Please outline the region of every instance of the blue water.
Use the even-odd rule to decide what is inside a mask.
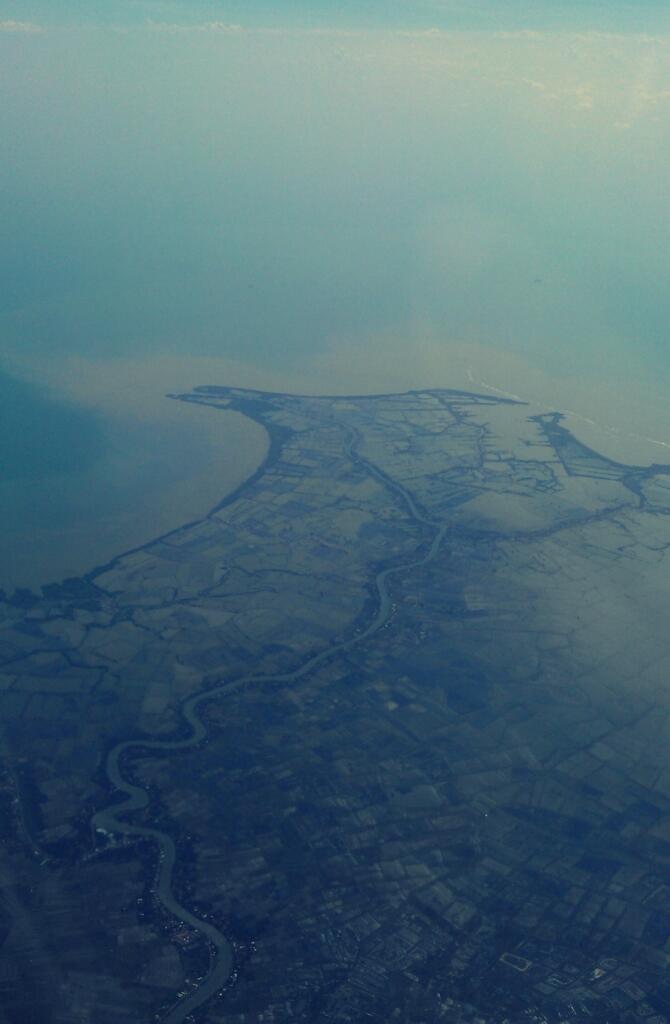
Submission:
[[[61,0],[57,6],[47,0],[22,0],[21,16],[57,24],[79,22],[138,24],[148,18],[185,22],[210,19],[218,19],[250,25],[301,25],[322,26],[333,25],[386,27],[391,26],[436,26],[457,29],[565,28],[566,24],[579,29],[595,28],[645,30],[667,24],[668,12],[663,0],[562,0],[555,2],[544,0],[474,0],[470,2],[437,4],[428,0],[414,0],[409,11],[405,0],[336,0],[255,0],[251,3],[247,0],[116,0],[113,7],[105,0]]]
[[[670,60],[662,38],[578,33],[579,19],[566,8],[560,32],[424,36],[362,31],[339,35],[292,32],[161,31],[137,26],[126,34],[99,29],[0,34],[0,85],[8,98],[0,111],[1,136],[12,141],[0,168],[0,329],[7,348],[36,359],[72,352],[91,358],[164,352],[217,355],[288,371],[340,342],[388,331],[410,335],[419,323],[450,341],[475,341],[516,351],[554,372],[572,372],[576,359],[586,374],[605,364],[623,377],[631,370],[668,373],[670,202],[664,170],[670,161],[667,87]]]
[[[94,408],[65,399],[8,373],[0,374],[0,508],[3,514],[0,535],[0,587],[10,593],[18,586],[38,590],[41,584],[81,574],[121,553],[204,514],[255,468],[263,456],[266,440],[258,427],[236,415],[198,409],[165,399],[164,413],[159,405],[148,415],[141,405],[120,417],[110,414],[109,406]]]
[[[306,370],[369,353],[365,387],[374,388],[374,364],[384,371],[391,359],[412,369],[421,344],[485,347],[520,358],[550,379],[629,390],[666,392],[670,381],[670,191],[670,110],[666,4],[416,4],[324,4],[118,3],[110,28],[109,4],[24,2],[21,20],[45,23],[3,29],[0,12],[0,135],[6,143],[0,168],[0,334],[11,365],[29,367],[29,379],[40,380],[40,368],[73,357],[103,366],[109,359],[221,357],[238,366],[240,375],[278,376],[297,387]],[[3,516],[47,532],[56,525],[88,536],[98,522],[121,519],[142,492],[142,466],[153,465],[143,489],[198,461],[195,424],[166,445],[161,426],[124,422],[91,403],[72,404],[56,394],[2,377]]]
[[[47,391],[8,373],[0,371],[0,475],[3,482],[46,480],[72,473],[83,473],[104,456],[105,448],[104,428],[99,416],[71,402],[60,400]]]

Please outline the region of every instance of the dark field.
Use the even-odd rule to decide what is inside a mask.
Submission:
[[[120,1024],[156,1020],[235,1024],[394,1021],[410,1024],[582,1021],[663,1024],[670,1020],[670,771],[667,765],[670,579],[670,481],[668,469],[615,464],[576,441],[554,413],[530,417],[522,404],[446,389],[362,398],[309,398],[209,386],[178,398],[240,411],[264,424],[272,442],[259,472],[207,515],[80,578],[6,598],[2,604],[0,835],[0,1021],[12,1024]]]

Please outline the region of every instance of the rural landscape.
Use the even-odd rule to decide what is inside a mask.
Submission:
[[[205,385],[171,399],[236,410],[261,423],[270,436],[266,460],[249,480],[202,517],[77,579],[2,595],[0,801],[0,1020],[5,1024],[121,1024],[142,1021],[224,1024],[358,1024],[364,1020],[421,1024],[554,1024],[577,1021],[665,1024],[670,1020],[670,771],[667,766],[670,572],[670,471],[615,463],[579,443],[555,412],[532,416],[520,401],[442,389],[374,396],[310,397]]]

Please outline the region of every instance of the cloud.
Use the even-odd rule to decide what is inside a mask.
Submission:
[[[43,32],[42,26],[29,22],[25,22],[14,20],[5,20],[0,22],[0,32],[23,33],[33,34]]]

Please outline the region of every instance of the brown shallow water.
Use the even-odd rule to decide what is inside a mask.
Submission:
[[[159,416],[136,420],[121,415],[104,419],[104,444],[94,464],[73,472],[0,482],[3,529],[0,535],[0,586],[10,593],[17,587],[36,589],[42,584],[82,574],[126,550],[131,549],[202,515],[253,472],[265,456],[267,436],[257,424],[233,412],[195,408],[163,398],[167,410]]]
[[[665,399],[644,381],[599,381],[576,375],[557,378],[512,355],[480,346],[451,344],[427,334],[412,336],[385,334],[339,342],[289,374],[222,359],[171,357],[101,362],[72,361],[26,369],[28,375],[103,418],[105,441],[99,460],[80,471],[0,483],[3,530],[0,534],[0,586],[11,592],[16,585],[36,588],[47,582],[78,575],[203,514],[252,473],[264,457],[268,439],[259,425],[233,412],[194,407],[167,399],[166,393],[188,390],[195,384],[225,384],[299,393],[374,393],[430,387],[452,387],[481,392],[498,391],[529,402],[529,413],[551,409],[566,413],[567,425],[580,439],[615,461],[643,464],[670,462],[670,410]]]

